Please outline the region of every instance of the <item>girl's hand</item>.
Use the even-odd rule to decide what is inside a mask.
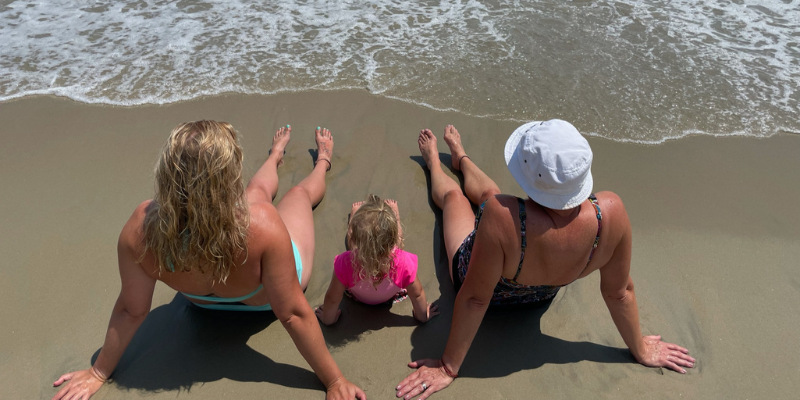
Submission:
[[[419,368],[402,381],[396,388],[396,397],[408,400],[414,397],[419,396],[418,400],[423,400],[427,398],[432,394],[449,386],[454,381],[444,370],[440,360],[424,359],[423,360],[415,361],[408,364],[409,368]]]
[[[687,373],[682,367],[692,368],[696,360],[688,355],[688,350],[677,345],[661,341],[661,335],[652,335],[642,337],[644,345],[644,353],[641,357],[637,357],[637,361],[646,366],[651,367],[665,367],[680,373]]]
[[[426,312],[426,316],[423,318],[417,317],[416,313],[415,313],[413,307],[412,310],[412,314],[419,322],[424,323],[428,321],[439,314],[438,309],[438,305],[436,305],[429,303],[427,306]]]
[[[335,313],[331,314],[334,316],[327,316],[327,319],[325,314],[326,314],[323,310],[323,304],[314,309],[316,315],[320,322],[327,326],[333,324],[337,322],[341,314],[341,309],[337,309]]]
[[[326,400],[351,400],[353,399],[366,400],[366,394],[359,387],[348,381],[342,376],[327,388]]]
[[[63,399],[87,400],[100,389],[106,379],[100,376],[90,369],[72,372],[62,375],[58,380],[53,383],[53,387],[57,387],[66,382],[68,383],[53,396],[52,400]]]

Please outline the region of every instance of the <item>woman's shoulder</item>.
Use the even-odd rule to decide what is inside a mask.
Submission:
[[[600,243],[611,243],[615,245],[622,238],[630,234],[631,226],[628,214],[624,204],[621,198],[616,193],[608,191],[604,191],[595,193],[602,220],[603,238]]]
[[[627,212],[624,204],[621,198],[616,193],[609,191],[595,192],[595,198],[596,196],[603,217],[615,218],[615,217],[624,215],[627,220]]]
[[[144,223],[147,213],[152,207],[157,206],[153,199],[149,199],[139,204],[135,209],[123,228],[119,238],[119,245],[123,245],[131,249],[139,249],[143,243],[144,233]]]

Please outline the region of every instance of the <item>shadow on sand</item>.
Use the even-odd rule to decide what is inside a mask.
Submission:
[[[277,363],[247,345],[248,338],[264,329],[277,319],[272,312],[232,312],[205,310],[194,306],[180,294],[176,294],[171,303],[153,309],[139,329],[128,347],[112,377],[116,385],[122,388],[151,391],[190,390],[194,384],[217,381],[223,378],[245,382],[267,382],[293,388],[316,389],[324,392],[325,388],[312,371],[292,365]],[[92,357],[93,364],[99,354],[99,350]]]

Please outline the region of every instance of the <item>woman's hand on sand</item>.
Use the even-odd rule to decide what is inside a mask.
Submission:
[[[649,367],[665,367],[680,373],[687,373],[683,367],[692,368],[696,360],[688,355],[688,350],[680,346],[662,341],[660,335],[652,335],[642,337],[644,345],[644,355],[637,359],[642,364]]]
[[[366,400],[366,394],[359,387],[345,379],[344,377],[341,377],[327,388],[326,400],[354,400],[352,399]]]
[[[396,388],[396,397],[407,400],[419,396],[417,400],[424,400],[434,393],[447,387],[453,382],[454,378],[452,378],[445,372],[440,360],[428,359],[424,359],[408,363],[409,368],[417,368],[417,370],[404,379]]]
[[[336,323],[341,315],[341,309],[337,309],[335,313],[330,313],[328,315],[324,312],[323,305],[321,305],[314,309],[316,315],[320,322],[327,326]]]
[[[58,380],[53,383],[54,388],[66,383],[66,385],[53,396],[52,400],[63,399],[87,400],[99,390],[106,380],[97,375],[90,369],[72,372],[62,375]]]
[[[438,306],[434,304],[429,303],[427,306],[426,314],[425,318],[421,318],[417,316],[413,308],[412,309],[412,314],[416,320],[422,323],[424,323],[428,321],[434,317],[440,314],[438,310]]]

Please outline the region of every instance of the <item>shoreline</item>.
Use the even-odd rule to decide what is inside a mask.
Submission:
[[[523,195],[507,170],[501,153],[507,137],[519,124],[438,111],[356,90],[291,92],[275,95],[222,95],[163,105],[122,106],[92,105],[47,95],[11,100],[0,105],[3,145],[0,149],[0,200],[5,206],[0,212],[0,251],[4,279],[0,280],[1,319],[9,326],[0,333],[0,392],[10,398],[52,397],[51,383],[62,373],[89,366],[99,350],[119,287],[115,250],[118,232],[138,203],[153,196],[153,167],[164,140],[175,125],[188,120],[213,119],[228,121],[240,132],[247,180],[266,158],[275,128],[289,123],[294,129],[280,173],[278,199],[312,169],[313,128],[320,125],[334,131],[335,147],[326,196],[315,210],[316,256],[306,296],[312,307],[321,304],[331,275],[333,257],[341,252],[349,206],[371,192],[398,201],[405,232],[405,249],[420,256],[419,277],[429,299],[439,304],[442,315],[425,325],[414,324],[407,300],[388,310],[343,301],[341,322],[322,329],[331,352],[347,378],[362,387],[370,398],[394,398],[394,386],[408,374],[407,361],[441,355],[449,331],[453,297],[441,240],[440,213],[428,203],[427,178],[415,141],[420,128],[430,127],[437,136],[442,162],[450,163],[440,131],[447,123],[458,127],[467,153],[507,194]],[[534,391],[545,398],[786,398],[800,390],[795,374],[800,367],[800,355],[786,350],[799,330],[800,285],[795,268],[800,256],[800,217],[793,200],[800,196],[800,136],[789,133],[766,138],[693,136],[652,146],[588,137],[594,153],[595,191],[616,191],[625,202],[634,232],[632,277],[636,283],[642,330],[688,348],[699,364],[684,376],[634,364],[600,297],[597,272],[565,288],[546,309],[530,313],[491,313],[484,321],[457,383],[432,398],[524,398]],[[163,284],[157,284],[151,312],[109,383],[96,396],[165,399],[190,391],[193,398],[322,398],[322,387],[275,318],[200,312]],[[504,345],[488,345],[505,336]]]
[[[100,101],[94,102],[75,99],[69,96],[46,93],[38,94],[27,94],[12,98],[0,100],[0,105],[20,101],[33,100],[41,98],[49,98],[61,101],[67,101],[90,106],[118,108],[127,108],[166,107],[184,103],[214,101],[216,99],[240,96],[251,97],[267,98],[306,93],[351,93],[350,95],[360,96],[364,95],[378,98],[388,101],[397,101],[413,106],[424,108],[432,112],[447,113],[453,113],[471,118],[492,120],[498,123],[510,123],[520,125],[529,121],[524,119],[512,118],[497,118],[491,115],[473,115],[454,108],[440,109],[429,104],[399,97],[369,92],[367,89],[355,87],[346,87],[344,88],[325,89],[319,88],[282,90],[270,93],[244,93],[231,91],[212,94],[203,94],[192,98],[175,100],[163,103],[121,104],[108,103]],[[613,138],[594,132],[580,132],[585,136],[620,143],[629,143],[647,146],[655,146],[673,141],[700,136],[724,138],[737,137],[764,139],[785,135],[800,135],[800,131],[794,131],[784,127],[779,127],[772,134],[765,136],[755,135],[743,132],[717,133],[694,130],[685,131],[680,135],[667,136],[656,140],[643,140],[624,138]]]

